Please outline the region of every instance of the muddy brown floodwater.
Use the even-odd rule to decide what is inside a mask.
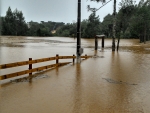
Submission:
[[[150,113],[150,54],[150,43],[144,44],[140,44],[138,40],[121,40],[119,52],[111,52],[111,45],[112,43],[110,39],[105,39],[105,48],[101,50],[101,41],[99,38],[99,48],[98,52],[94,51],[94,39],[82,39],[82,46],[84,49],[84,54],[92,55],[93,57],[83,61],[79,64],[71,64],[58,68],[36,73],[37,77],[34,78],[32,84],[26,81],[18,82],[14,80],[2,80],[0,84],[0,113]],[[51,57],[57,54],[62,55],[71,55],[76,54],[76,39],[72,38],[60,37],[0,37],[0,64],[9,63],[20,61],[28,60],[28,58],[34,58],[32,59]],[[9,73],[18,70],[15,68],[8,70],[0,70],[0,75],[5,73]],[[24,66],[18,69],[20,70],[29,68]]]

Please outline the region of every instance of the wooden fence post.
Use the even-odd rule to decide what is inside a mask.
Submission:
[[[98,48],[98,38],[99,37],[95,36],[95,50],[99,49]]]
[[[75,57],[74,59],[75,55],[73,53],[73,65],[75,61]]]
[[[85,59],[87,59],[87,54],[85,54]]]
[[[59,63],[59,57],[58,59],[59,55],[57,54],[56,54],[56,64],[60,64]],[[57,65],[57,66],[58,66],[59,65]]]
[[[33,72],[29,73],[29,82],[33,81],[32,80],[32,73]],[[32,68],[32,64],[29,64],[29,70],[33,69]],[[29,58],[29,61],[32,61],[32,58]]]
[[[102,48],[104,48],[104,38],[106,37],[102,37]]]

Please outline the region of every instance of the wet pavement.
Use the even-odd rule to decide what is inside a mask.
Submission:
[[[94,57],[82,61],[81,64],[71,64],[61,67],[40,72],[35,75],[38,75],[34,78],[32,83],[30,83],[26,80],[18,81],[13,81],[7,84],[6,81],[1,81],[0,90],[0,113],[150,113],[150,95],[149,97],[150,89],[150,49],[150,44],[139,44],[137,40],[121,40],[121,46],[119,52],[111,52],[111,40],[106,40],[105,45],[105,49],[100,49],[96,52],[94,49],[94,40],[82,39],[85,54],[91,55]],[[63,39],[55,38],[55,44],[53,41],[39,42],[35,42],[42,39],[34,40],[35,38],[31,37],[25,39],[30,39],[30,41],[26,43],[14,42],[13,46],[8,46],[8,42],[10,44],[6,39],[0,42],[7,45],[1,45],[1,59],[0,63],[12,62],[16,61],[20,61],[30,58],[28,57],[39,58],[43,58],[48,56],[53,56],[57,53],[64,55],[70,55],[75,54],[76,46],[76,40],[67,38]],[[28,43],[32,41],[36,43],[30,44]],[[22,52],[21,56],[17,51],[18,52]],[[45,38],[45,40],[49,40],[49,38]],[[99,47],[101,42],[99,39]],[[23,39],[22,39],[22,41],[28,41]],[[39,54],[40,51],[43,54]],[[22,67],[23,69],[27,67]],[[11,53],[9,57],[10,51]],[[54,49],[55,51],[51,50]]]

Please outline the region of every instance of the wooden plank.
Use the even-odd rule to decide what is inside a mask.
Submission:
[[[4,69],[9,68],[20,66],[31,64],[43,62],[48,61],[54,60],[57,58],[53,57],[49,57],[51,58],[46,58],[38,59],[30,61],[24,61],[13,63],[6,64],[2,64],[0,65],[0,69]]]
[[[29,60],[31,61],[27,61],[27,65],[30,64],[38,63],[37,62],[37,60]]]
[[[49,68],[56,67],[58,65],[56,64],[51,64],[53,65],[49,65],[48,64],[47,69]]]
[[[0,69],[3,69],[15,67],[25,65],[29,64],[26,62],[28,61],[24,61],[22,62],[18,62],[14,63],[4,64],[0,65]]]
[[[47,69],[47,66],[42,66],[44,67],[39,67],[38,70],[39,71],[46,69]]]
[[[66,65],[73,62],[65,62],[63,63],[59,63],[59,67],[60,66]]]
[[[48,61],[55,60],[57,58],[55,57],[49,57],[51,58],[46,58],[38,59],[30,61],[29,62],[33,64],[36,63],[38,63]]]
[[[76,56],[59,56],[59,59],[71,59],[76,58]]]
[[[5,64],[6,67],[10,68],[14,66],[17,66],[19,64],[15,63],[11,63],[9,64]]]
[[[31,70],[27,70],[27,73],[37,72],[38,70],[38,68],[34,68]]]
[[[18,72],[14,72],[16,73],[13,73],[5,75],[6,76],[5,80],[6,79],[18,76]]]
[[[50,68],[58,66],[66,65],[67,64],[72,62],[66,62],[64,63],[54,64],[40,67],[29,70],[26,70],[18,72],[13,73],[0,76],[0,80],[2,80],[14,77],[26,74],[39,71]]]
[[[17,62],[18,66],[27,65],[28,63],[28,61],[24,61],[20,62]]]
[[[38,70],[38,68],[34,68],[30,70],[25,70],[25,72],[26,74],[34,72],[37,72]]]
[[[49,58],[44,58],[43,61],[49,61]],[[54,60],[55,60],[55,59],[54,58]]]
[[[14,67],[25,65],[29,64],[28,61],[21,61],[23,62],[18,62],[14,63],[4,64],[0,65],[0,69],[4,69]]]
[[[5,76],[0,76],[0,80],[2,80],[6,78]]]
[[[19,72],[18,71],[17,76],[18,76],[26,74],[28,74],[27,71],[27,70]]]
[[[4,64],[0,65],[0,69],[4,69],[6,66],[7,65]]]
[[[56,57],[51,57],[50,56],[49,61],[52,60],[56,60]]]
[[[43,62],[43,59],[37,59],[36,62],[38,63],[39,62]]]

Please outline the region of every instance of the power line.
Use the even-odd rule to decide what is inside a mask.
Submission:
[[[91,12],[96,12],[97,11],[106,5],[111,1],[113,0],[111,0],[107,2],[99,8],[98,9],[94,8],[90,8],[89,4],[88,6],[88,10],[93,11]]]
[[[113,0],[111,0],[107,2],[106,3],[96,10],[97,11],[103,7],[111,1]]]

